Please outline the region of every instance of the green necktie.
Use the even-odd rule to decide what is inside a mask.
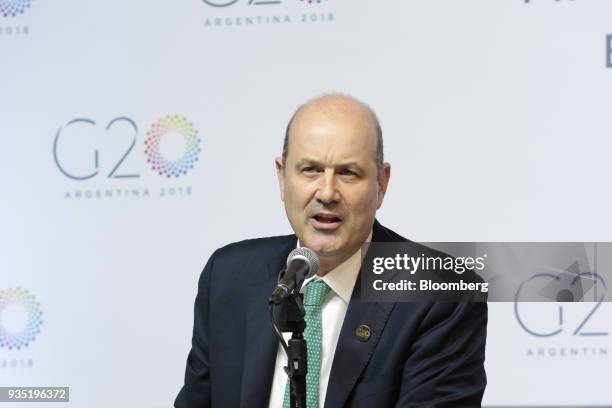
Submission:
[[[304,300],[306,327],[303,334],[307,344],[307,359],[308,371],[306,377],[306,396],[307,408],[318,408],[319,377],[321,364],[321,340],[322,336],[321,305],[330,288],[323,280],[313,280],[307,285]],[[283,408],[290,408],[290,383],[288,378],[287,380],[283,404]]]

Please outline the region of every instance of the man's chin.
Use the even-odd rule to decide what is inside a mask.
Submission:
[[[317,253],[318,257],[327,257],[332,256],[340,250],[341,244],[337,238],[333,237],[307,237],[301,244],[302,246],[307,247]]]

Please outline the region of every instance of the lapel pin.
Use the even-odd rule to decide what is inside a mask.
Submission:
[[[365,325],[360,325],[356,330],[356,335],[359,340],[363,342],[364,342],[368,341],[371,335],[371,331],[369,326]]]

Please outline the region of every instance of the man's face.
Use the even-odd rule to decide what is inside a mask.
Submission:
[[[374,127],[363,109],[349,106],[344,109],[329,110],[316,107],[307,107],[297,115],[293,122],[289,139],[288,154],[284,169],[280,158],[276,159],[277,172],[281,189],[281,195],[289,221],[301,244],[315,251],[321,259],[322,272],[325,273],[350,257],[364,242],[370,233],[376,210],[381,206],[391,170],[386,163],[379,180],[375,161],[376,139]]]

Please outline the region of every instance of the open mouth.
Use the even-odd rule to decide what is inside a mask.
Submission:
[[[336,215],[332,214],[318,213],[311,217],[311,224],[315,229],[322,230],[326,230],[330,231],[339,228],[342,223],[342,219]]]
[[[320,214],[316,214],[313,218],[317,221],[321,223],[334,223],[339,222],[342,220],[340,218],[334,215]]]

